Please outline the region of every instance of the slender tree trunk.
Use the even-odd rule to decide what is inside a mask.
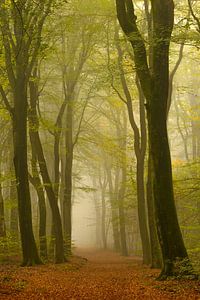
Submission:
[[[127,178],[127,163],[126,159],[127,143],[126,138],[127,140],[127,117],[124,109],[123,111],[123,122],[121,124],[120,116],[119,112],[118,114],[117,112],[117,121],[116,128],[119,146],[119,148],[121,152],[122,158],[120,164],[121,162],[121,179],[120,186],[118,189],[118,198],[119,218],[119,227],[120,235],[121,249],[122,255],[127,256],[128,254],[126,236],[125,212],[124,204],[126,188]]]
[[[65,186],[64,190],[63,207],[63,222],[64,234],[66,246],[66,250],[68,254],[71,254],[72,222],[72,177],[73,155],[73,96],[69,97],[69,98],[66,115],[66,137],[65,135],[66,141],[65,139],[66,145],[65,167]]]
[[[116,29],[115,35],[116,45],[118,53],[118,63],[120,71],[120,77],[125,97],[126,104],[128,112],[129,119],[134,135],[134,149],[136,157],[136,162],[137,168],[136,172],[137,192],[138,207],[139,225],[140,232],[142,244],[143,260],[144,264],[150,264],[150,245],[148,229],[147,225],[146,204],[145,190],[144,179],[144,165],[146,149],[147,138],[146,129],[146,120],[144,104],[144,96],[142,92],[141,87],[139,83],[138,78],[136,78],[136,84],[138,89],[139,97],[140,126],[140,129],[136,124],[132,105],[132,101],[131,94],[128,87],[123,67],[123,54],[119,40],[119,33]]]
[[[14,93],[14,105],[13,128],[14,156],[14,164],[17,183],[18,204],[19,218],[19,222],[21,238],[23,258],[23,262],[22,265],[26,266],[41,263],[37,250],[35,241],[33,233],[32,222],[31,201],[30,194],[28,177],[27,154],[27,92],[25,80],[23,73],[18,76]]]
[[[31,161],[32,169],[32,176],[28,176],[30,181],[33,185],[37,193],[38,200],[39,216],[39,231],[40,251],[40,256],[46,260],[48,255],[47,254],[47,248],[46,227],[46,207],[45,196],[43,186],[40,177],[37,164],[37,154],[35,150],[35,148],[31,143],[32,157]],[[34,129],[32,128],[31,127],[30,132]]]
[[[45,259],[47,259],[47,248],[46,229],[46,207],[44,191],[42,185],[42,183],[40,179],[36,164],[36,161],[32,161],[33,169],[33,177],[29,176],[30,181],[33,185],[37,193],[38,198],[39,216],[39,230],[40,250],[40,256]]]
[[[126,184],[126,166],[124,167],[123,165],[122,170],[122,180],[118,195],[119,214],[120,233],[121,247],[121,252],[123,256],[128,256],[128,251],[127,247],[126,234],[125,215],[124,200],[125,196]]]
[[[18,239],[19,232],[18,225],[18,214],[17,201],[17,197],[16,182],[15,180],[11,180],[10,187],[10,198],[11,202],[10,219],[10,231],[12,236]]]
[[[42,258],[47,259],[48,256],[47,251],[47,247],[46,228],[46,207],[44,191],[42,187],[37,185],[38,202],[39,212],[39,230],[40,248],[40,254]]]
[[[187,130],[185,134],[184,133],[182,128],[180,127],[182,127],[180,123],[180,113],[177,101],[178,100],[174,99],[174,104],[176,112],[176,118],[177,126],[178,130],[183,142],[184,148],[185,158],[187,162],[189,161],[188,144],[188,135]],[[191,122],[192,128],[192,145],[194,145],[195,134],[194,136],[193,133],[193,126]],[[195,152],[194,151],[194,147],[193,150],[193,156]]]
[[[65,261],[64,255],[62,227],[61,218],[57,201],[56,200],[52,184],[48,172],[44,155],[41,143],[38,132],[30,132],[32,148],[34,146],[37,153],[38,160],[41,174],[45,188],[50,205],[51,208],[53,221],[55,225],[55,247],[56,245],[55,253],[55,257],[56,263],[60,263]]]
[[[136,179],[137,185],[138,206],[138,211],[139,225],[141,238],[142,242],[143,256],[143,260],[144,264],[149,264],[151,260],[150,257],[150,250],[149,237],[147,224],[146,211],[145,193],[144,176],[144,159],[142,158],[137,157],[137,170],[136,175],[137,181]]]
[[[95,211],[95,220],[96,220],[95,224],[96,242],[96,246],[99,248],[101,248],[101,217],[100,204],[98,200],[98,193],[96,180],[95,176],[92,178],[91,178],[93,182],[93,189],[94,187],[93,195]]]
[[[103,176],[104,176],[102,180],[102,177],[101,172],[99,172],[99,184],[101,192],[101,233],[103,248],[106,249],[107,249],[107,231],[106,220],[107,222],[106,213],[106,193],[107,183],[106,173],[104,172]]]
[[[101,207],[102,211],[101,218],[101,229],[102,235],[103,249],[107,249],[107,243],[106,226],[106,204],[105,193],[105,189],[103,186],[101,193],[101,202],[102,200]]]
[[[37,87],[35,86],[35,82],[30,82],[30,101],[31,107],[29,115],[30,125],[30,137],[31,145],[35,154],[36,154],[39,165],[42,178],[47,195],[51,209],[52,213],[53,222],[55,226],[55,246],[56,244],[55,253],[55,257],[56,263],[61,263],[65,261],[64,254],[64,249],[63,238],[61,218],[57,201],[55,195],[50,177],[48,171],[47,167],[39,134],[38,129],[38,119],[36,109],[37,91]]]
[[[4,199],[3,197],[2,186],[0,182],[0,237],[6,237],[6,230],[5,221],[4,206]]]
[[[108,181],[109,187],[109,194],[111,209],[112,228],[113,232],[114,248],[116,252],[120,251],[121,246],[120,248],[119,229],[119,216],[117,212],[118,203],[117,194],[118,193],[114,193],[114,190],[112,181],[111,166],[107,164],[106,168],[107,172]]]

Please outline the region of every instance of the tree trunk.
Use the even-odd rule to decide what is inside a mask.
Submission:
[[[48,171],[47,167],[39,134],[38,129],[38,119],[36,109],[37,91],[37,87],[35,86],[35,82],[30,82],[30,101],[31,107],[29,115],[30,125],[30,137],[31,145],[37,157],[43,182],[47,195],[51,209],[52,213],[53,222],[55,226],[55,259],[56,263],[61,263],[65,261],[64,254],[64,249],[63,238],[61,218],[57,201],[55,195],[50,177]]]
[[[183,259],[188,258],[184,244],[178,222],[173,192],[172,177],[171,162],[166,123],[166,111],[159,109],[156,106],[152,105],[151,113],[148,113],[149,130],[150,138],[149,142],[152,156],[154,177],[153,182],[153,186],[155,206],[156,218],[159,239],[162,251],[163,261],[164,265],[163,274],[167,276],[174,274],[174,265],[177,259]],[[155,99],[159,102],[162,102],[163,96],[160,98]]]
[[[44,191],[42,187],[41,188],[41,183],[40,181],[40,186],[37,185],[38,204],[39,210],[39,230],[40,248],[40,254],[42,258],[47,259],[48,256],[47,251],[47,247],[46,228],[46,207]],[[39,184],[39,181],[38,182]]]
[[[118,198],[119,218],[119,227],[120,235],[121,249],[122,255],[127,256],[128,254],[126,236],[125,212],[124,205],[125,194],[126,190],[127,178],[127,164],[126,159],[127,143],[126,138],[127,140],[127,117],[125,111],[125,110],[122,111],[123,115],[123,120],[122,124],[120,124],[121,120],[120,119],[120,115],[121,114],[117,113],[117,121],[116,128],[119,146],[120,151],[122,156],[120,168],[121,170],[121,179],[120,186],[118,189]]]
[[[37,193],[38,198],[39,216],[39,231],[40,249],[40,256],[46,260],[47,258],[47,248],[46,229],[46,207],[44,191],[42,185],[37,168],[36,164],[35,166],[32,168],[34,168],[33,173],[33,177],[29,176],[30,181],[33,185]],[[32,162],[32,164],[35,164],[35,163]]]
[[[38,162],[39,162],[40,170],[43,181],[47,195],[51,209],[52,213],[53,222],[55,226],[55,243],[56,247],[55,252],[55,259],[56,263],[61,263],[65,261],[64,254],[63,238],[61,218],[57,201],[56,200],[52,184],[48,172],[44,155],[40,139],[39,134],[38,132],[30,132],[31,141],[32,147],[35,147],[35,151],[37,152]]]
[[[115,35],[116,45],[118,53],[118,64],[120,71],[120,78],[126,101],[127,110],[128,110],[129,121],[133,131],[134,135],[134,149],[136,157],[137,170],[136,171],[137,193],[138,210],[139,222],[139,226],[142,244],[143,260],[144,264],[150,264],[150,246],[148,230],[147,224],[146,205],[145,189],[144,180],[144,163],[145,159],[147,138],[146,137],[146,120],[144,104],[144,96],[142,92],[141,87],[139,83],[138,78],[136,78],[136,84],[138,89],[139,99],[140,126],[140,129],[136,123],[132,105],[132,101],[131,94],[128,87],[123,66],[123,52],[120,45],[119,40],[119,33],[116,29]]]
[[[106,220],[107,222],[106,215],[106,195],[107,181],[106,174],[104,171],[102,176],[101,174],[101,171],[99,169],[99,185],[101,192],[101,235],[102,239],[103,249],[107,249],[107,231]]]
[[[69,97],[69,98],[66,115],[66,146],[65,167],[65,184],[63,202],[63,221],[64,235],[66,247],[66,250],[69,255],[71,254],[72,222],[72,176],[73,154],[73,102],[73,96]]]
[[[107,249],[107,243],[106,226],[106,208],[105,193],[105,189],[106,188],[102,187],[101,196],[101,202],[102,200],[101,207],[102,212],[101,217],[101,229],[102,235],[103,249]]]
[[[128,250],[127,248],[126,233],[125,216],[124,201],[126,186],[126,166],[122,166],[122,180],[120,188],[118,194],[119,215],[120,234],[121,248],[121,252],[123,256],[128,256]]]
[[[17,201],[17,197],[16,182],[15,180],[11,180],[10,185],[10,199],[11,203],[10,220],[10,231],[11,235],[17,239],[18,239],[19,232],[18,225],[18,214]]]
[[[32,222],[31,201],[30,194],[28,177],[27,154],[27,93],[25,80],[22,74],[17,79],[14,94],[14,105],[13,128],[14,156],[14,164],[17,183],[18,204],[19,218],[19,222],[21,238],[23,258],[23,264],[24,266],[37,264],[41,263],[37,250],[35,241],[33,233]]]
[[[152,176],[153,178],[152,169],[152,164],[151,159],[149,153],[148,162],[148,171],[147,186],[146,191],[147,189],[147,196],[148,216],[148,220],[150,235],[151,256],[151,267],[154,268],[161,268],[162,266],[162,260],[160,247],[157,232],[155,217],[155,211],[153,195],[153,186]]]
[[[0,182],[0,237],[6,237],[6,229],[5,222],[4,207],[4,199],[3,197],[2,186]]]
[[[146,209],[145,195],[144,174],[144,159],[142,158],[137,157],[137,170],[136,175],[137,181],[136,179],[137,184],[137,188],[138,206],[138,210],[139,226],[142,243],[143,257],[143,263],[145,264],[149,264],[151,260],[150,257],[150,252],[149,237],[147,224]]]
[[[94,187],[93,195],[95,211],[95,220],[96,220],[95,224],[96,242],[96,246],[97,248],[101,248],[101,217],[100,204],[98,198],[98,190],[96,181],[96,177],[94,175],[91,179],[93,182],[93,189]]]
[[[112,181],[111,166],[107,164],[106,167],[108,180],[109,188],[109,195],[111,208],[111,212],[112,228],[113,232],[114,248],[116,252],[120,251],[121,246],[120,248],[119,229],[119,216],[117,212],[118,202],[117,195],[118,194],[114,192],[114,190]]]

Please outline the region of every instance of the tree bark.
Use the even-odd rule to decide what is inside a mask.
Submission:
[[[155,212],[154,201],[153,196],[154,198],[153,191],[153,180],[152,175],[153,177],[152,167],[152,163],[150,155],[149,154],[148,161],[148,166],[147,185],[146,187],[147,193],[148,221],[150,234],[151,256],[151,267],[154,268],[161,268],[162,266],[162,259],[160,247],[158,237],[156,225],[155,216]]]
[[[18,218],[17,198],[16,181],[17,180],[11,180],[10,185],[10,190],[9,195],[11,203],[10,220],[10,231],[11,235],[17,239],[19,238]]]

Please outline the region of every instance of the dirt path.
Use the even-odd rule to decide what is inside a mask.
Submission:
[[[150,270],[146,267],[142,266],[141,261],[135,258],[124,258],[111,252],[103,252],[85,251],[83,250],[76,253],[88,259],[74,258],[71,263],[58,265],[48,265],[36,267],[22,268],[13,265],[1,266],[0,271],[0,299],[13,299],[49,299],[47,300],[59,299],[84,300],[85,299],[92,300],[101,299],[99,300],[138,299],[181,299],[200,299],[200,286],[198,282],[192,281],[170,281],[162,282],[154,281],[159,272],[158,270]]]

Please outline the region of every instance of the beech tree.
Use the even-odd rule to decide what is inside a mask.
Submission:
[[[23,257],[23,265],[30,265],[42,263],[38,254],[33,232],[31,210],[31,202],[28,177],[27,152],[27,119],[28,97],[27,91],[28,83],[34,65],[39,51],[41,40],[41,34],[45,20],[49,13],[53,0],[41,1],[8,1],[0,0],[0,25],[4,50],[6,75],[8,79],[8,83],[13,97],[13,105],[9,100],[5,91],[5,86],[1,85],[0,90],[5,105],[11,114],[13,125],[14,162],[17,185],[18,203],[19,215],[19,222],[21,237]]]
[[[153,171],[153,190],[158,234],[162,252],[163,260],[163,268],[159,278],[164,278],[168,276],[181,273],[181,263],[185,263],[188,265],[187,272],[190,272],[188,255],[183,240],[178,221],[174,198],[172,178],[172,171],[167,129],[167,110],[169,83],[169,47],[174,21],[174,4],[172,0],[157,1],[151,1],[152,11],[153,32],[152,43],[152,65],[150,70],[148,62],[145,43],[137,25],[137,18],[132,0],[116,0],[117,16],[120,24],[124,32],[132,45],[136,70],[146,101],[146,107],[148,123],[149,137],[149,145],[152,159]],[[179,261],[179,268],[176,266]]]

